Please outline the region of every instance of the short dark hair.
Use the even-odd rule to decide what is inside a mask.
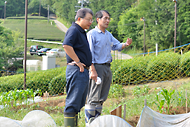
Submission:
[[[99,18],[101,19],[103,16],[103,12],[107,13],[110,17],[111,16],[109,12],[105,10],[101,10],[97,12],[96,15],[96,19]],[[97,20],[96,21],[97,23]]]
[[[89,13],[93,16],[93,13],[91,9],[87,8],[81,8],[83,9],[79,9],[77,12],[75,18],[75,20],[76,22],[79,17],[81,18],[84,18],[88,12]]]

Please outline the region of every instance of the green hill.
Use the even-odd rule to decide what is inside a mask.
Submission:
[[[43,40],[56,41],[60,41],[64,39],[65,33],[61,31],[56,27],[55,23],[51,20],[49,20],[49,24],[47,18],[43,17],[33,16],[29,16],[28,19],[28,28],[27,33],[28,31],[27,38],[30,39]],[[2,23],[3,26],[12,30],[18,31],[22,33],[23,37],[24,36],[25,26],[25,18],[23,17],[10,17],[6,19],[4,23]]]

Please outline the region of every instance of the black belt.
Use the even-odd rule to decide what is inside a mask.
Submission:
[[[74,63],[67,63],[67,65],[78,66]],[[83,66],[85,69],[89,70],[89,67]]]
[[[105,65],[110,67],[111,64],[110,63],[106,63],[98,64],[100,63],[95,63],[93,64],[101,65]]]

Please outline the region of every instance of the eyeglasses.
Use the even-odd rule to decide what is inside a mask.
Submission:
[[[110,21],[111,20],[110,17],[102,17],[103,20],[109,20]]]
[[[93,19],[90,19],[82,18],[90,22],[93,22]]]

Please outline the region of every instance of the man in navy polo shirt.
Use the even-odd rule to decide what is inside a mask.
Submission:
[[[85,104],[87,94],[88,90],[89,78],[89,66],[91,66],[92,62],[92,57],[87,38],[86,34],[85,29],[89,29],[90,25],[92,24],[93,20],[92,21],[93,14],[92,10],[87,8],[83,8],[78,10],[76,15],[75,18],[75,22],[73,22],[71,27],[68,30],[65,36],[65,38],[63,42],[63,47],[66,53],[67,62],[66,77],[67,82],[66,89],[67,95],[65,107],[64,112],[64,123],[65,127],[72,127],[77,126],[78,112],[80,112],[80,110]]]

